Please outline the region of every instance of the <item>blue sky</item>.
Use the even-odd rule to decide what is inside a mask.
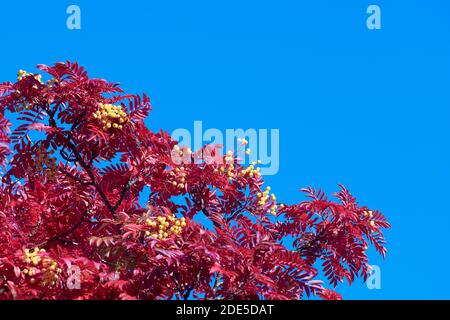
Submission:
[[[147,122],[154,129],[164,128],[170,132],[178,128],[192,129],[194,120],[202,120],[204,128],[280,128],[280,172],[266,179],[282,202],[293,203],[304,199],[297,189],[311,185],[331,193],[337,190],[337,183],[345,184],[361,203],[383,211],[394,227],[387,233],[389,254],[384,262],[374,254],[372,262],[381,267],[381,290],[370,290],[359,282],[350,287],[342,286],[339,291],[348,299],[450,299],[450,280],[446,275],[449,262],[449,244],[450,210],[447,203],[450,193],[449,139],[450,99],[450,3],[444,0],[410,1],[355,0],[275,1],[94,1],[7,1],[0,6],[0,26],[2,31],[0,81],[13,80],[19,68],[31,71],[36,64],[68,60],[77,61],[88,69],[91,75],[121,82],[126,91],[151,95],[154,110]],[[382,29],[373,31],[366,29],[366,8],[371,4],[380,5],[382,12]],[[71,4],[79,5],[82,12],[82,30],[66,29],[66,7]]]

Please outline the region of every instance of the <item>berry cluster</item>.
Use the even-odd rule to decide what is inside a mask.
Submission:
[[[268,209],[268,213],[275,215],[278,208],[278,206],[276,203],[277,200],[275,194],[273,193],[269,196],[269,194],[271,189],[268,185],[265,190],[266,191],[257,193],[257,196],[259,200],[258,205],[262,207],[266,205],[269,202],[269,197],[272,203]],[[284,205],[280,205],[280,207],[284,207]]]
[[[103,131],[107,131],[111,129],[123,129],[123,124],[127,122],[128,120],[126,112],[124,112],[121,106],[116,105],[99,103],[99,107],[97,111],[93,115],[94,118],[100,121],[103,126]]]
[[[249,142],[244,138],[238,138],[237,140],[239,144],[243,146],[245,148],[248,144]],[[245,150],[245,154],[248,155],[252,154],[251,153],[251,149],[249,148]]]
[[[246,146],[248,143],[248,141],[244,138],[238,138],[237,140],[240,145]]]
[[[184,217],[177,219],[173,214],[167,217],[165,216],[159,216],[152,218],[146,218],[146,224],[150,229],[145,232],[146,237],[150,237],[163,240],[169,238],[173,234],[177,235],[181,234],[183,229],[186,225],[186,221]]]
[[[171,182],[174,187],[178,187],[180,189],[184,189],[185,187],[185,178],[187,174],[184,167],[177,167],[169,173],[173,178],[172,182]]]
[[[35,156],[34,154],[35,166],[31,173],[34,174],[39,173],[43,173],[48,180],[53,180],[57,178],[57,159],[50,157],[54,154],[54,150],[47,150],[44,146],[40,146],[36,151]]]
[[[240,172],[240,175],[243,176],[247,175],[251,178],[255,177],[253,176],[260,177],[261,177],[261,173],[260,170],[262,170],[258,167],[256,167],[257,164],[261,164],[261,161],[259,160],[256,162],[252,162],[250,166]]]
[[[59,276],[58,275],[63,271],[58,267],[58,263],[54,260],[50,258],[44,249],[40,249],[36,247],[32,250],[26,249],[24,250],[22,260],[27,266],[22,270],[22,274],[27,278],[30,284],[34,284],[38,283],[42,286],[55,286]],[[39,279],[40,281],[36,280]]]
[[[180,156],[187,155],[189,155],[188,156],[192,154],[192,150],[191,149],[186,147],[180,148],[179,145],[175,145],[173,148],[173,152],[177,153],[175,154]]]
[[[226,173],[226,177],[227,176],[229,181],[232,181],[233,177],[234,179],[236,175],[235,173],[234,156],[232,151],[228,151],[228,152],[224,159],[225,161],[225,165],[221,165],[218,170],[217,167],[214,171],[214,173],[218,173],[219,171],[222,173]]]
[[[375,227],[375,222],[376,221],[372,220],[373,216],[373,211],[364,211],[363,214],[364,216],[369,218],[370,220],[369,224],[370,224],[371,227]]]
[[[24,70],[19,70],[17,76],[17,78],[19,81],[26,77],[30,75],[33,75],[35,79],[41,83],[42,85],[42,75],[40,74],[35,74],[29,73]]]

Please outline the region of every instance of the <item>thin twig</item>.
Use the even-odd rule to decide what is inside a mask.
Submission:
[[[69,229],[57,235],[38,245],[38,247],[44,246],[47,245],[52,242],[59,240],[63,237],[65,237],[69,235],[75,231],[82,223],[86,216],[87,216],[88,210],[84,211],[81,217],[77,223]]]
[[[83,158],[72,141],[73,139],[71,132],[79,125],[79,121],[72,124],[71,130],[68,134],[68,138],[63,136],[67,146],[73,154],[76,160],[79,164],[84,170],[87,174],[91,180],[91,184],[96,190],[111,213],[114,218],[116,214],[115,208],[111,204],[107,197],[96,181],[95,176],[91,169],[90,165],[86,164]],[[55,119],[54,120],[55,113],[49,109],[46,110],[49,117],[49,124],[54,128],[58,128]]]
[[[64,168],[59,168],[60,171],[68,177],[78,182],[83,185],[91,185],[91,183],[86,181],[84,181],[80,178],[63,169]]]

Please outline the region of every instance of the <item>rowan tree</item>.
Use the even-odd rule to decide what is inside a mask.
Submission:
[[[387,253],[382,230],[390,226],[381,212],[358,204],[353,196],[342,185],[332,201],[323,192],[308,188],[303,190],[307,197],[303,203],[289,205],[279,202],[261,176],[259,162],[244,167],[233,151],[222,156],[220,147],[208,145],[194,152],[177,144],[166,131],[153,132],[143,123],[151,109],[149,97],[123,93],[118,84],[92,78],[76,63],[68,62],[37,66],[46,76],[19,71],[17,82],[0,84],[0,229],[0,299],[300,299],[313,295],[328,299],[340,299],[341,295],[327,288],[344,281],[353,282],[358,276],[366,280],[370,270],[366,251],[371,244],[383,257]],[[211,225],[196,217],[204,215]],[[240,144],[245,149],[247,141],[241,138]],[[320,282],[320,269],[326,279]],[[149,195],[142,201],[145,189]]]

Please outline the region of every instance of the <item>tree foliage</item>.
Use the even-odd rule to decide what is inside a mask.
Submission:
[[[143,124],[151,109],[149,97],[125,94],[117,84],[89,77],[85,70],[76,63],[68,62],[37,66],[50,78],[44,82],[41,75],[20,71],[17,82],[0,84],[0,172],[2,176],[0,187],[0,299],[299,299],[312,295],[328,299],[341,299],[339,295],[318,279],[321,268],[331,288],[344,281],[352,282],[358,277],[367,278],[370,272],[366,251],[371,244],[383,257],[386,253],[382,229],[390,227],[385,217],[378,211],[359,205],[351,194],[341,185],[335,201],[328,199],[323,192],[304,188],[307,200],[299,204],[289,205],[278,203],[276,198],[265,185],[256,163],[244,168],[232,152],[222,156],[216,146],[207,146],[194,152],[180,147],[165,131],[153,132]],[[203,155],[207,148],[209,153],[223,161],[204,161]],[[208,229],[200,219],[195,219],[202,212],[212,223]],[[174,160],[174,153],[190,160],[188,164]],[[143,190],[150,190],[146,202],[140,201]],[[74,276],[79,278],[80,286],[70,286]],[[285,245],[288,239],[293,239],[293,245]],[[12,118],[16,126],[11,132]]]

